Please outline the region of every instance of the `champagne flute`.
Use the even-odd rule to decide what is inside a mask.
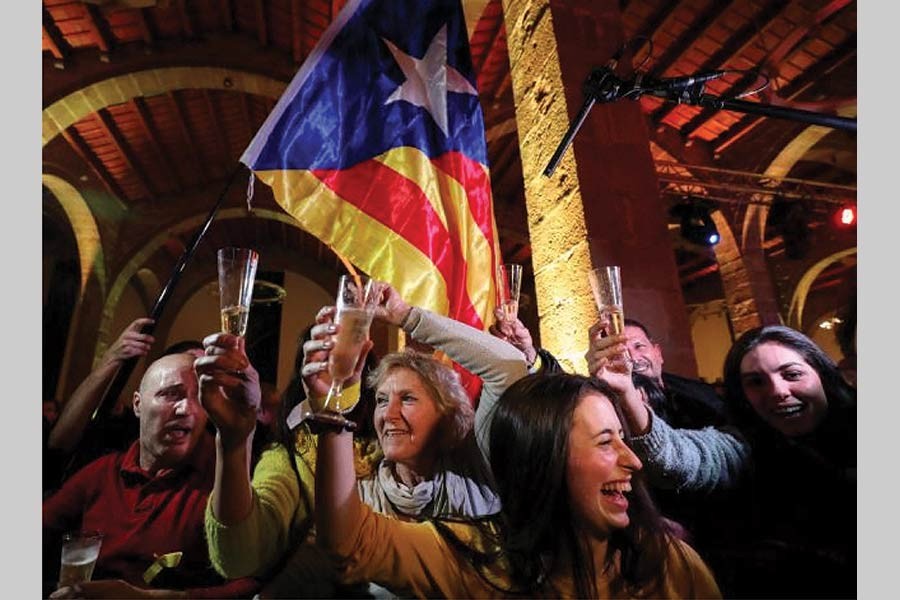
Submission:
[[[498,304],[502,309],[504,321],[511,322],[517,318],[522,274],[522,266],[518,264],[503,264],[498,266],[497,275],[497,284]]]
[[[336,304],[335,322],[340,326],[338,332],[332,339],[333,343],[328,360],[328,371],[331,378],[331,386],[322,408],[318,413],[324,413],[329,420],[346,424],[352,423],[338,415],[347,413],[355,407],[355,402],[349,406],[344,403],[343,394],[343,383],[353,375],[363,345],[368,338],[369,330],[374,314],[376,303],[375,282],[365,277],[344,275],[340,278]]]
[[[609,323],[607,333],[609,335],[618,335],[624,332],[624,314],[619,266],[600,266],[589,271],[589,279],[593,294],[601,317],[605,317]],[[627,349],[623,354],[623,360],[632,361]]]
[[[218,250],[217,255],[221,323],[223,332],[243,337],[246,333],[258,260],[258,253],[251,249],[243,248],[226,247]]]

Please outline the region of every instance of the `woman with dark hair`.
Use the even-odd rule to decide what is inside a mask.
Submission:
[[[740,567],[733,576],[736,593],[749,597],[850,597],[855,595],[856,535],[856,390],[845,381],[833,360],[807,336],[786,326],[772,325],[748,331],[737,340],[725,358],[724,373],[726,396],[740,427],[752,446],[753,467],[743,522],[747,525],[735,552],[733,564]]]
[[[804,334],[785,326],[771,325],[748,331],[737,340],[727,355],[724,366],[724,377],[727,400],[747,431],[757,435],[772,435],[776,432],[855,468],[856,389],[846,382],[835,363],[823,350]],[[835,441],[841,444],[852,442],[851,448],[842,448],[835,454]]]
[[[467,519],[406,523],[377,515],[359,499],[352,467],[352,434],[331,429],[319,435],[316,521],[320,543],[342,560],[346,582],[372,580],[400,594],[422,597],[501,597],[518,594],[527,597],[721,597],[710,572],[691,548],[671,536],[661,522],[637,474],[642,464],[627,445],[623,428],[614,406],[615,394],[608,386],[574,374],[532,375],[513,384],[498,401],[489,430],[490,463],[503,507],[499,517],[490,521]]]

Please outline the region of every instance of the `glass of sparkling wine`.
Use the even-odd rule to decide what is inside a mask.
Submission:
[[[330,419],[334,420],[336,415],[347,413],[354,408],[355,404],[345,405],[342,393],[343,383],[352,376],[359,358],[363,344],[367,340],[377,301],[374,281],[362,276],[353,276],[345,275],[340,278],[336,304],[335,322],[340,326],[337,334],[332,337],[333,344],[328,361],[328,371],[332,382],[328,395],[320,412],[331,413]],[[343,424],[351,424],[346,419],[335,419]]]
[[[517,317],[522,275],[522,266],[518,264],[503,264],[498,266],[497,277],[497,282],[498,304],[501,308],[503,312],[503,319],[506,321],[514,321]]]
[[[98,531],[68,533],[64,535],[61,556],[61,564],[58,587],[69,586],[90,580],[101,548],[102,536]]]
[[[624,317],[620,271],[620,266],[603,266],[592,269],[589,273],[589,278],[595,301],[601,316],[606,318],[609,324],[607,332],[608,335],[618,335],[624,332]],[[630,356],[626,349],[623,358],[630,361]]]
[[[221,319],[222,331],[228,333],[243,337],[246,333],[258,260],[258,253],[251,249],[243,248],[226,247],[218,250],[217,255]]]

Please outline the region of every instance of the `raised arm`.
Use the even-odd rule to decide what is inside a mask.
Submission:
[[[711,427],[700,429],[674,429],[663,420],[657,417],[648,408],[650,425],[646,434],[632,438],[632,445],[635,452],[643,462],[646,474],[653,485],[668,489],[706,491],[731,488],[735,486],[749,467],[751,459],[750,447],[739,434]]]
[[[210,558],[217,571],[225,577],[264,576],[288,549],[293,520],[301,503],[300,485],[290,464],[293,457],[283,448],[271,449],[262,454],[251,483],[250,474],[250,456],[260,395],[258,375],[244,353],[244,339],[226,334],[216,334],[203,340],[207,355],[198,359],[194,364],[201,381],[201,401],[217,427],[215,480],[205,516],[205,529]],[[312,486],[312,476],[302,464],[298,466],[302,478],[306,474],[306,485]],[[308,517],[308,508],[303,514]]]
[[[460,557],[452,552],[431,522],[405,522],[376,513],[361,502],[357,488],[353,459],[352,434],[332,430],[319,434],[316,473],[316,509],[317,543],[341,564],[341,579],[348,584],[373,581],[401,597],[483,597],[488,593],[478,576],[461,568]],[[458,537],[465,543],[478,533],[470,527]]]
[[[635,452],[641,460],[651,483],[662,488],[706,491],[734,486],[749,466],[750,448],[741,436],[711,427],[700,429],[676,429],[654,414],[633,382],[630,362],[620,360],[625,348],[625,335],[604,335],[606,323],[601,320],[590,329],[590,347],[586,356],[591,374],[609,384],[620,396],[619,404],[632,436],[631,441]]]
[[[76,389],[62,408],[58,420],[49,434],[47,444],[49,448],[67,453],[72,451],[82,437],[93,412],[98,406],[107,388],[124,362],[131,358],[147,355],[155,337],[140,332],[144,326],[152,324],[153,320],[149,318],[138,318],[128,325],[103,355],[99,363]]]
[[[400,327],[415,340],[441,350],[449,357],[482,379],[484,385],[480,401],[476,411],[475,432],[482,450],[487,456],[487,436],[494,405],[501,394],[513,383],[527,374],[526,360],[523,353],[508,343],[490,334],[460,322],[417,307],[409,307],[393,288],[385,284],[385,290],[381,305],[376,310],[376,317]]]
[[[346,546],[343,542],[357,538],[361,519],[362,505],[357,488],[354,464],[353,437],[351,432],[330,430],[320,434],[318,439],[315,490],[316,502],[315,519],[317,531],[317,543],[331,552],[343,554]]]
[[[215,517],[222,523],[228,525],[242,521],[250,511],[252,498],[250,479],[250,466],[252,437],[256,426],[256,412],[260,402],[259,375],[248,360],[244,348],[245,340],[241,337],[222,333],[209,336],[203,340],[207,354],[194,362],[200,383],[200,401],[217,428],[216,441],[216,463],[215,482],[210,501]]]

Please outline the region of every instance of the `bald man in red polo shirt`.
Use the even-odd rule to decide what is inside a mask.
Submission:
[[[59,588],[51,597],[178,597],[211,598],[251,597],[259,587],[256,579],[223,580],[210,565],[203,530],[204,513],[213,482],[215,466],[214,438],[206,431],[207,416],[198,399],[198,379],[194,369],[194,355],[173,354],[160,358],[149,366],[133,399],[133,408],[140,421],[140,437],[127,451],[100,457],[70,478],[58,492],[43,502],[44,542],[57,548],[63,532],[77,530],[97,530],[104,535],[92,582]],[[241,393],[259,395],[258,375],[247,360],[245,371],[247,381]]]

